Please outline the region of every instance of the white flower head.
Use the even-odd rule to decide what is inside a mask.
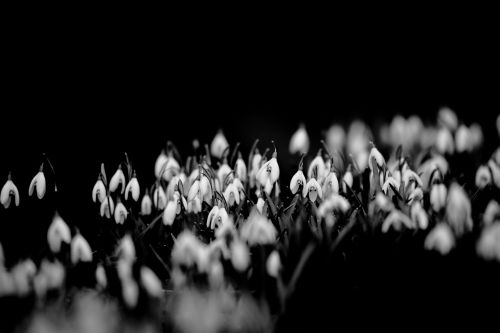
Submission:
[[[238,188],[236,187],[234,183],[230,183],[226,188],[223,195],[229,207],[240,204],[240,196]]]
[[[126,185],[125,180],[125,176],[121,168],[121,165],[119,165],[118,169],[112,177],[109,184],[109,188],[110,192],[115,192],[118,188],[120,185],[121,187],[120,193],[123,194],[125,190]]]
[[[188,230],[184,230],[177,238],[174,247],[172,251],[172,263],[177,266],[182,265],[189,267],[192,267],[198,264],[201,249],[202,245],[200,241],[193,233]]]
[[[168,160],[168,158],[163,149],[162,151],[156,160],[155,165],[154,172],[155,170],[155,177],[158,178],[156,179],[161,178],[162,174],[160,173],[165,170],[164,166],[165,166]]]
[[[493,260],[500,261],[500,223],[494,223],[484,228],[478,241],[476,248],[478,255],[487,260]]]
[[[45,176],[42,170],[40,170],[34,177],[31,182],[29,188],[29,196],[33,195],[35,188],[37,195],[38,199],[42,199],[44,196],[46,192],[46,181]]]
[[[476,123],[472,123],[469,128],[470,132],[470,136],[472,148],[475,149],[479,148],[482,146],[484,138],[482,129],[480,125]]]
[[[456,129],[458,125],[458,120],[457,116],[453,110],[452,110],[448,107],[442,107],[438,112],[438,122],[443,126],[452,131]]]
[[[125,200],[128,200],[129,193],[130,194],[132,199],[137,202],[139,198],[140,194],[140,187],[137,178],[134,173],[134,175],[128,183],[125,189]]]
[[[445,185],[443,184],[435,184],[431,187],[430,196],[430,201],[432,209],[436,212],[440,212],[445,206],[446,205],[447,193],[447,189]]]
[[[71,242],[71,263],[76,264],[79,262],[91,262],[93,257],[91,249],[86,239],[82,235],[78,233],[73,238]]]
[[[493,184],[498,188],[500,188],[500,166],[490,159],[488,163],[489,168],[491,171],[492,178],[493,180]]]
[[[476,186],[481,189],[485,188],[487,185],[491,184],[492,180],[492,176],[488,167],[484,165],[483,165],[478,168],[478,169],[476,173],[475,182]]]
[[[165,193],[162,187],[158,185],[154,191],[153,194],[153,203],[157,209],[162,210],[166,207],[167,202],[167,198]]]
[[[306,130],[304,125],[302,123],[297,130],[292,136],[289,145],[289,150],[290,154],[294,154],[298,153],[305,154],[308,152],[310,144],[309,137]]]
[[[130,263],[134,262],[136,257],[136,253],[134,244],[132,238],[130,234],[126,234],[120,241],[120,242],[117,248],[117,253],[119,256],[119,258],[125,262]]]
[[[386,164],[385,160],[383,156],[377,148],[372,144],[371,143],[372,147],[369,154],[368,162],[368,166],[373,173],[373,169],[372,160],[374,160],[377,165],[379,169],[383,168]]]
[[[394,177],[390,176],[388,176],[382,187],[382,191],[387,195],[388,191],[393,187],[396,191],[399,191],[399,188],[400,184]]]
[[[462,236],[465,232],[472,230],[473,224],[471,216],[471,203],[467,195],[461,186],[454,182],[450,187],[448,194],[446,209],[446,218],[448,223],[453,230],[456,236],[458,237]]]
[[[472,133],[468,127],[462,124],[458,128],[455,134],[455,143],[456,151],[459,153],[469,152],[470,153],[474,148],[474,138]]]
[[[277,278],[281,269],[281,262],[279,254],[275,249],[269,256],[266,262],[266,267],[267,273],[271,276],[275,278]]]
[[[497,201],[493,200],[491,200],[488,204],[484,212],[483,217],[483,221],[485,225],[490,225],[494,223],[495,221],[500,220],[500,206]]]
[[[245,182],[247,179],[247,168],[245,163],[241,155],[241,153],[240,152],[237,160],[236,160],[234,169],[235,175],[235,176],[243,182]]]
[[[98,264],[96,269],[95,274],[96,281],[99,287],[102,288],[106,288],[107,284],[107,278],[105,270],[102,264]]]
[[[152,211],[152,202],[150,197],[149,194],[145,193],[142,199],[141,204],[141,214],[144,215],[150,215]]]
[[[210,149],[211,155],[220,159],[221,159],[224,152],[229,146],[229,144],[222,131],[223,130],[219,130],[212,141]]]
[[[427,250],[433,250],[438,252],[442,255],[446,255],[454,248],[455,244],[455,239],[452,231],[448,225],[444,223],[438,223],[434,228],[427,236],[424,243],[424,248]]]
[[[332,214],[333,212],[345,214],[350,208],[350,205],[346,198],[338,194],[332,193],[329,197],[325,198],[325,199],[319,206],[316,213],[318,218],[326,218],[325,222],[326,222],[327,226],[332,227],[335,221],[335,219]]]
[[[277,231],[275,227],[270,220],[263,216],[255,210],[251,211],[250,215],[241,228],[241,235],[242,239],[246,240],[250,245],[265,244],[271,244],[275,242],[277,235]]]
[[[298,170],[294,175],[291,180],[290,183],[290,189],[292,193],[292,194],[296,194],[301,186],[303,189],[306,183],[306,180],[302,170]]]
[[[140,271],[140,276],[141,284],[149,295],[152,297],[160,298],[163,294],[163,290],[162,285],[160,280],[157,276],[149,267],[143,266]]]
[[[71,235],[70,230],[68,226],[61,217],[57,214],[54,218],[48,230],[47,235],[47,240],[50,248],[53,253],[58,253],[61,248],[61,243],[65,243],[70,244],[71,240]]]
[[[250,262],[250,255],[249,250],[247,246],[243,241],[239,240],[234,240],[231,244],[231,261],[233,266],[237,271],[242,272],[246,270],[249,266]]]
[[[417,226],[421,229],[427,229],[429,223],[429,219],[427,214],[423,208],[421,203],[418,201],[411,206],[410,215],[411,213],[411,218]]]
[[[322,190],[324,197],[329,197],[332,193],[337,194],[339,193],[339,184],[337,176],[335,172],[331,171],[330,172],[326,177],[324,181]]]
[[[214,206],[211,210],[207,218],[207,227],[208,227],[213,230],[218,228],[224,224],[229,220],[229,217],[226,211],[223,207]]]
[[[128,214],[127,210],[121,201],[118,201],[118,202],[114,211],[114,218],[116,223],[119,224],[124,224],[124,223],[128,216]]]
[[[320,153],[318,153],[309,166],[307,174],[308,179],[315,178],[319,181],[322,181],[328,171],[328,170],[324,161]]]
[[[454,146],[455,146],[453,137],[449,129],[444,127],[443,127],[438,130],[438,131],[435,144],[436,146],[437,151],[442,154],[453,154],[454,150]]]
[[[328,147],[331,151],[342,151],[344,147],[346,139],[346,134],[344,129],[342,126],[337,124],[333,124],[328,130],[326,134],[326,143]]]
[[[0,193],[0,201],[1,203],[4,207],[6,209],[10,207],[12,196],[14,199],[15,206],[19,206],[20,200],[19,192],[17,187],[13,182],[11,179],[10,173],[9,172],[9,176]]]
[[[196,213],[194,214],[201,212],[202,208],[202,203],[199,197],[197,196],[192,199],[193,200],[188,201],[187,206],[187,211],[191,213]]]
[[[137,304],[139,295],[139,289],[137,283],[132,279],[124,279],[126,280],[122,280],[122,294],[123,300],[126,306],[130,308],[134,308]]]
[[[176,159],[174,158],[172,154],[169,154],[168,158],[167,159],[160,172],[161,172],[161,176],[165,181],[170,182],[172,179],[174,177],[180,173],[180,166]]]
[[[353,175],[351,171],[350,166],[347,171],[345,173],[342,179],[342,185],[344,193],[347,193],[347,187],[348,185],[351,189],[352,188],[354,180]]]
[[[95,202],[99,201],[99,203],[101,203],[106,199],[107,193],[105,186],[101,178],[101,176],[99,176],[99,178],[95,184],[92,191],[92,196],[93,202]]]
[[[177,214],[177,208],[178,206],[177,201],[171,200],[173,201],[169,201],[163,213],[163,218],[162,216],[163,224],[166,225],[172,225],[174,221]]]
[[[264,211],[265,200],[261,197],[259,197],[256,204],[256,208],[258,212],[262,215],[266,215]]]
[[[382,225],[382,232],[386,233],[391,227],[397,231],[401,230],[403,226],[409,229],[415,229],[416,225],[407,215],[398,210],[393,210],[385,219]]]
[[[303,197],[308,197],[310,201],[315,202],[319,196],[320,200],[323,196],[323,195],[321,187],[316,179],[312,178],[311,178],[303,189]]]
[[[257,174],[256,178],[259,184],[264,187],[266,193],[270,194],[273,186],[275,182],[279,179],[280,170],[275,155],[271,159],[262,165]]]

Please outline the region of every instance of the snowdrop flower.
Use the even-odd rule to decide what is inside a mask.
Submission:
[[[262,160],[262,156],[259,152],[258,149],[255,149],[255,153],[252,158],[251,165],[250,164],[251,169],[249,175],[250,188],[254,188],[255,187],[257,179],[256,178],[258,171],[260,168],[260,164]]]
[[[145,193],[141,202],[141,214],[144,215],[150,215],[152,211],[152,202],[150,196],[146,193]]]
[[[100,208],[101,217],[105,217],[104,216],[109,219],[115,210],[115,205],[112,198],[108,195],[105,200],[104,199],[101,203],[101,210]]]
[[[245,243],[240,240],[234,240],[231,244],[231,262],[233,266],[237,271],[242,272],[246,270],[249,266],[250,262],[250,254],[248,248]]]
[[[493,260],[500,261],[500,223],[495,223],[484,228],[478,241],[476,248],[478,255],[487,260]]]
[[[140,271],[140,277],[141,283],[144,288],[148,294],[152,297],[156,297],[158,298],[162,296],[163,290],[161,282],[157,276],[149,267],[143,266]]]
[[[165,167],[164,167],[167,163],[168,162],[168,158],[163,149],[162,151],[158,157],[157,157],[154,170],[155,170],[155,175],[158,180],[161,176],[162,178],[162,173],[165,169]]]
[[[410,194],[407,199],[407,203],[410,205],[414,204],[412,203],[423,201],[423,192],[421,188],[415,188]]]
[[[408,169],[403,172],[403,176],[402,180],[405,185],[405,187],[408,187],[411,181],[414,181],[418,187],[423,187],[423,183],[421,179],[413,170]]]
[[[125,262],[131,263],[135,261],[136,253],[134,244],[132,238],[130,234],[126,234],[120,241],[120,242],[117,248],[117,253],[119,256],[119,258]]]
[[[16,292],[16,287],[12,275],[8,272],[4,270],[0,270],[0,297],[14,295]]]
[[[229,146],[228,142],[225,137],[222,131],[223,130],[219,130],[215,136],[211,143],[210,149],[211,155],[220,159],[221,159],[224,152]]]
[[[93,188],[92,193],[92,197],[94,204],[98,200],[100,204],[101,203],[106,199],[107,192],[104,183],[103,183],[101,175],[99,175],[99,177]]]
[[[132,279],[126,279],[122,281],[122,297],[125,304],[127,306],[130,308],[134,308],[137,305],[139,293],[139,289],[137,283]]]
[[[267,194],[270,194],[273,186],[279,178],[280,171],[278,163],[276,158],[277,154],[275,150],[271,159],[262,165],[257,173],[256,178],[259,184],[264,187]]]
[[[262,215],[266,215],[264,211],[265,200],[261,197],[259,197],[256,204],[256,208],[258,212]]]
[[[463,188],[456,183],[453,183],[450,187],[448,195],[447,203],[446,208],[446,218],[448,223],[453,230],[456,236],[458,237],[462,236],[465,232],[472,230],[473,224],[471,216],[471,204],[469,199]]]
[[[121,192],[119,193],[123,194],[125,190],[126,183],[125,181],[125,177],[120,164],[118,168],[118,169],[112,177],[109,184],[109,188],[110,192],[115,192],[121,184]]]
[[[265,217],[261,215],[255,210],[253,210],[248,218],[243,225],[241,229],[241,235],[242,239],[246,240],[250,246],[261,244],[262,245],[274,243],[276,240],[277,235],[277,231],[275,227],[270,220]]]
[[[0,193],[0,201],[1,203],[4,207],[6,209],[10,207],[12,196],[14,199],[15,206],[19,206],[20,198],[18,189],[11,179],[11,175],[9,172],[8,179],[4,185]]]
[[[164,226],[165,225],[172,225],[176,217],[177,203],[176,201],[169,201],[163,213],[163,218],[162,218]]]
[[[26,295],[30,292],[31,288],[31,282],[36,272],[36,267],[31,259],[29,259],[19,263],[12,268],[11,273],[17,295],[22,297]]]
[[[171,152],[170,152],[166,160],[162,160],[163,164],[159,171],[160,175],[158,178],[162,177],[165,181],[169,182],[173,179],[172,178],[179,174],[180,170],[180,166],[176,159],[174,157]]]
[[[292,136],[289,145],[289,150],[290,154],[294,154],[298,153],[305,154],[308,152],[310,143],[309,141],[309,137],[305,128],[304,124],[301,124],[297,130]]]
[[[129,200],[128,199],[129,194],[131,194],[131,198],[135,201],[137,202],[139,198],[140,192],[140,187],[136,176],[134,171],[134,174],[132,178],[128,183],[125,189],[125,200]]]
[[[345,131],[343,127],[337,124],[333,124],[335,125],[330,126],[326,134],[326,143],[328,147],[331,151],[342,151],[345,144],[346,136],[346,135]]]
[[[470,153],[474,148],[474,138],[472,133],[469,128],[462,124],[458,128],[455,135],[455,143],[456,151],[459,153],[468,152]]]
[[[127,218],[128,214],[127,210],[121,201],[118,201],[118,202],[114,211],[114,218],[116,223],[119,224],[123,224]]]
[[[447,193],[447,189],[445,185],[443,184],[434,184],[431,189],[430,194],[430,200],[431,206],[434,212],[439,212],[445,207],[446,203]]]
[[[434,228],[427,236],[424,243],[424,248],[427,250],[433,250],[438,252],[442,255],[446,255],[454,248],[455,244],[455,239],[453,235],[452,231],[448,225],[444,223],[438,223]]]
[[[35,189],[37,194],[38,199],[42,199],[44,196],[46,192],[46,181],[45,176],[43,172],[42,164],[39,171],[32,180],[29,187],[29,196],[32,196]]]
[[[475,149],[481,147],[481,146],[483,142],[483,134],[482,129],[480,125],[476,123],[474,123],[469,127],[470,133],[471,144],[474,150]]]
[[[493,224],[496,220],[500,220],[500,206],[497,201],[493,200],[491,200],[488,204],[483,215],[483,221],[485,225],[489,225]]]
[[[335,212],[339,212],[345,214],[350,208],[349,202],[345,198],[337,194],[333,193],[321,203],[317,210],[317,218],[326,218],[325,221],[328,227],[332,227],[335,222],[335,217],[330,213]]]
[[[309,166],[307,174],[308,178],[309,179],[314,178],[321,182],[326,175],[327,171],[325,163],[321,155],[321,152],[318,152],[318,153]]]
[[[298,191],[300,187],[304,187],[305,183],[306,185],[306,180],[302,170],[300,168],[294,175],[291,180],[290,183],[290,189],[292,193],[292,194],[296,194]]]
[[[172,251],[172,262],[178,266],[183,265],[188,267],[192,267],[198,263],[202,244],[201,244],[199,239],[191,232],[188,230],[184,230],[177,238],[174,247]]]
[[[498,188],[500,188],[500,166],[497,165],[494,161],[490,159],[488,163],[489,168],[490,168],[493,181],[494,185]]]
[[[485,188],[488,185],[492,182],[492,177],[490,171],[488,167],[484,165],[483,165],[478,168],[478,169],[476,173],[475,182],[476,186],[481,189]]]
[[[373,217],[377,211],[382,211],[386,213],[391,212],[395,208],[393,203],[389,199],[388,197],[380,192],[377,192],[377,193],[374,200],[370,202],[368,209],[368,216]]]
[[[182,192],[180,191],[184,192],[184,185],[186,181],[185,175],[183,181],[182,176],[184,174],[180,174],[172,178],[172,179],[169,183],[165,192],[167,199],[168,200],[172,200],[173,198],[174,193],[177,191]]]
[[[443,127],[438,131],[436,139],[436,143],[435,143],[437,151],[442,154],[453,154],[454,150],[454,140],[452,135],[448,128]]]
[[[61,217],[57,214],[53,219],[52,223],[49,227],[47,234],[47,240],[50,248],[53,253],[58,253],[60,250],[62,242],[69,244],[71,241],[71,236],[70,229]]]
[[[342,185],[344,193],[347,193],[347,187],[348,185],[351,189],[352,188],[354,179],[353,180],[353,175],[351,171],[351,167],[350,164],[347,170],[342,179]]]
[[[412,205],[410,211],[411,218],[416,224],[420,229],[427,229],[428,225],[428,216],[421,204],[420,201],[418,201]]]
[[[226,188],[223,195],[225,199],[229,206],[230,207],[234,206],[235,205],[239,205],[240,201],[240,197],[239,192],[237,188],[234,183],[230,183]]]
[[[330,173],[327,175],[323,184],[322,192],[325,197],[329,197],[332,193],[338,194],[339,190],[339,183],[335,172],[331,170],[330,169]]]
[[[454,111],[447,107],[442,107],[438,112],[438,122],[443,126],[452,131],[456,129],[458,125],[458,120],[457,116]]]
[[[82,235],[78,233],[73,238],[71,242],[71,263],[76,264],[79,262],[91,262],[93,257],[91,249],[87,241]]]
[[[382,232],[386,233],[391,227],[395,229],[396,231],[400,231],[402,228],[402,226],[409,229],[415,229],[416,227],[416,223],[415,223],[406,215],[400,211],[398,210],[393,210],[385,219],[382,225]]]
[[[382,187],[382,191],[387,195],[388,192],[391,187],[391,186],[397,191],[399,191],[399,188],[400,184],[394,177],[390,176],[388,176]]]
[[[188,201],[187,207],[187,211],[191,213],[196,213],[194,214],[201,212],[202,208],[202,204],[200,198],[197,196],[192,199],[193,200]]]
[[[51,262],[46,259],[43,259],[40,265],[39,274],[43,274],[46,278],[46,286],[48,290],[60,288],[63,284],[65,279],[66,272],[65,271],[65,267],[58,261]]]
[[[427,160],[420,165],[417,170],[421,178],[423,185],[423,187],[426,191],[432,183],[433,179],[440,174],[443,176],[447,174],[449,169],[448,163],[444,157],[440,155],[435,155],[428,160]]]
[[[318,197],[321,199],[323,195],[321,187],[315,178],[311,178],[304,188],[303,191],[303,197],[308,197],[310,201],[315,202]]]
[[[370,151],[369,157],[368,162],[369,160],[368,166],[372,172],[374,171],[373,168],[373,166],[371,162],[374,159],[379,169],[382,169],[386,164],[384,157],[382,155],[378,149],[371,143],[372,147]]]
[[[95,274],[96,281],[100,288],[106,288],[107,284],[107,280],[106,273],[104,267],[100,264],[98,264],[96,269]]]
[[[242,157],[241,153],[238,154],[238,159],[236,160],[234,169],[235,175],[238,179],[244,182],[246,181],[247,177],[247,168],[245,163]]]
[[[281,262],[279,254],[275,249],[269,256],[266,262],[266,267],[267,273],[271,276],[275,278],[277,278],[281,269]]]
[[[229,219],[228,215],[224,207],[219,208],[218,206],[214,206],[211,210],[207,218],[207,227],[208,227],[213,230],[218,228],[223,224]]]
[[[166,207],[167,201],[166,195],[162,187],[158,185],[154,191],[153,194],[153,202],[156,208],[160,210],[162,210]]]

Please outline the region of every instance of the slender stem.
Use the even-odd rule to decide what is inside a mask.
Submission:
[[[43,153],[43,155],[50,167],[54,177],[54,181],[55,191],[57,194],[58,190],[56,176],[54,168],[50,160],[46,154],[47,153]]]

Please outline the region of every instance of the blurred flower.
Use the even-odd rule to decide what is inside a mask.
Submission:
[[[463,188],[456,183],[453,183],[450,187],[448,194],[446,209],[446,218],[448,223],[454,232],[457,237],[461,236],[466,232],[472,230],[473,225],[471,215],[471,204],[469,199]]]
[[[46,190],[46,180],[44,174],[42,170],[40,170],[35,176],[32,180],[29,187],[29,196],[32,196],[35,189],[36,187],[36,191],[38,199],[42,199],[45,194]]]
[[[487,260],[493,260],[500,261],[500,223],[494,223],[489,225],[484,228],[478,241],[476,248],[478,255]]]
[[[163,149],[162,151],[158,157],[157,158],[155,164],[154,173],[155,171],[155,177],[158,179],[162,177],[162,172],[164,172],[167,161],[168,163],[168,158]]]
[[[330,151],[342,151],[345,144],[346,136],[346,135],[345,131],[343,127],[337,124],[333,124],[328,130],[326,134],[326,143]]]
[[[387,195],[389,190],[391,188],[391,184],[397,192],[398,190],[399,192],[399,187],[400,183],[396,181],[396,180],[394,177],[390,176],[389,178],[388,176],[382,187],[382,191]]]
[[[117,253],[120,259],[124,260],[126,262],[130,263],[134,261],[135,261],[136,253],[134,244],[132,238],[130,234],[126,234],[120,241],[120,242],[117,248]]]
[[[491,183],[492,179],[492,177],[490,171],[488,167],[484,165],[483,165],[478,168],[478,169],[476,173],[475,182],[476,186],[481,189],[485,188],[485,187]]]
[[[260,214],[265,215],[263,209],[264,209],[265,201],[262,197],[259,197],[256,204],[256,208],[257,210]]]
[[[294,175],[291,180],[290,183],[290,189],[292,193],[292,194],[296,194],[299,189],[302,185],[303,188],[306,183],[305,177],[302,170],[298,170]]]
[[[176,241],[171,255],[172,261],[175,265],[183,265],[187,267],[192,267],[198,263],[200,253],[200,249],[202,245],[200,241],[193,233],[188,230],[185,230],[179,234]]]
[[[328,171],[326,167],[325,163],[320,153],[318,153],[309,166],[307,174],[308,178],[309,179],[314,178],[318,180],[318,181],[322,181]]]
[[[485,225],[489,225],[494,223],[496,220],[500,220],[500,206],[497,201],[493,200],[491,200],[488,204],[484,212],[483,217],[483,221]]]
[[[70,244],[71,240],[71,236],[70,229],[61,217],[57,213],[48,229],[47,236],[47,240],[50,248],[53,253],[58,253],[60,250],[62,242]]]
[[[350,205],[348,201],[343,196],[333,193],[328,197],[326,197],[324,201],[320,204],[316,212],[318,218],[326,218],[325,221],[327,226],[332,227],[335,221],[334,216],[330,213],[336,212],[340,212],[344,214],[350,209]]]
[[[311,178],[306,185],[303,190],[303,197],[308,197],[310,201],[315,202],[318,196],[321,199],[323,195],[322,190],[319,184],[316,179],[312,178]]]
[[[161,282],[157,276],[149,267],[143,266],[140,271],[141,284],[150,296],[160,298],[163,294],[163,290]]]
[[[458,120],[457,116],[454,111],[447,107],[443,107],[439,109],[438,114],[438,122],[443,126],[452,131],[453,131],[457,128],[458,124]]]
[[[163,213],[163,224],[166,225],[172,225],[175,219],[177,207],[177,202],[175,201],[169,201]]]
[[[385,219],[382,225],[382,232],[386,233],[391,227],[396,231],[400,231],[402,228],[402,226],[409,229],[415,229],[417,225],[405,214],[398,210],[393,210]]]
[[[448,163],[444,157],[440,155],[436,154],[424,162],[418,167],[417,171],[421,178],[424,190],[428,190],[433,181],[437,175],[445,176],[448,172],[449,168]]]
[[[234,168],[235,172],[235,176],[239,179],[244,182],[247,180],[247,168],[245,163],[241,155],[241,153],[238,154],[238,159],[236,160]]]
[[[155,189],[153,193],[153,203],[157,209],[162,210],[166,207],[167,201],[166,195],[162,187],[158,185]]]
[[[121,201],[118,201],[118,202],[114,211],[114,218],[116,223],[119,224],[123,224],[127,218],[128,214],[127,210]]]
[[[338,194],[339,190],[339,183],[335,172],[331,170],[330,171],[324,180],[322,191],[325,198],[330,196],[332,194]]]
[[[468,127],[462,124],[458,128],[455,134],[455,143],[456,151],[459,153],[469,152],[468,153],[472,152],[475,147],[476,142],[477,138],[473,135],[477,135],[477,133],[473,133]]]
[[[500,166],[496,164],[493,160],[490,159],[488,163],[489,168],[491,171],[491,173],[494,185],[498,188],[500,188]]]
[[[439,153],[444,154],[453,154],[454,150],[454,140],[452,135],[449,129],[443,127],[438,130],[438,131],[436,139],[436,148]]]
[[[91,249],[87,241],[81,234],[77,233],[73,238],[71,242],[71,263],[76,264],[79,262],[91,262],[93,257]]]
[[[347,193],[347,187],[348,185],[351,189],[352,188],[354,179],[353,178],[353,177],[350,166],[349,166],[347,170],[342,179],[342,185],[344,193]]]
[[[152,202],[150,196],[146,193],[145,193],[141,202],[141,214],[144,215],[150,215],[152,211]]]
[[[128,195],[131,194],[132,199],[137,202],[139,198],[140,194],[140,187],[136,176],[134,172],[134,174],[132,178],[128,183],[125,189],[125,200],[128,200]]]
[[[483,142],[483,134],[482,129],[480,125],[476,123],[474,123],[469,127],[470,133],[471,144],[473,148],[474,149],[479,148],[482,146]]]
[[[429,223],[427,214],[423,208],[421,203],[418,201],[411,206],[410,212],[411,218],[417,226],[421,229],[427,229]]]
[[[219,208],[218,206],[214,206],[210,212],[207,218],[207,227],[208,227],[213,230],[218,228],[229,219],[228,215],[224,207]]]
[[[433,211],[438,212],[439,212],[445,207],[446,203],[447,193],[447,189],[445,185],[443,184],[435,184],[431,187],[430,196],[430,201]]]
[[[202,208],[202,204],[200,198],[197,196],[192,199],[193,200],[188,201],[187,208],[187,210],[188,212],[197,214],[197,213],[201,212]]]
[[[241,228],[241,235],[242,239],[246,240],[251,246],[261,244],[261,245],[275,243],[277,235],[277,231],[275,227],[270,220],[260,214],[254,209],[250,214],[250,215],[247,219],[243,224]]]
[[[281,262],[279,254],[275,249],[269,256],[266,262],[266,267],[267,273],[271,276],[275,278],[277,278],[281,269]]]
[[[239,240],[234,240],[231,244],[231,261],[233,266],[237,271],[241,272],[245,271],[248,267],[250,263],[250,254],[248,248],[245,243]]]
[[[124,302],[126,306],[130,308],[134,308],[137,304],[139,295],[139,289],[137,283],[132,279],[124,279],[126,280],[122,280],[122,297]]]
[[[112,177],[109,184],[109,188],[110,192],[115,192],[118,188],[120,185],[121,187],[120,193],[123,194],[125,190],[126,183],[125,182],[125,177],[120,164],[118,168],[118,169]]]
[[[27,259],[15,265],[12,269],[10,273],[12,277],[17,295],[22,297],[27,295],[31,291],[32,279],[34,278],[36,271],[36,267],[31,259]]]
[[[292,136],[289,145],[289,150],[290,154],[294,154],[298,153],[305,154],[308,152],[310,143],[309,141],[309,137],[305,128],[304,124],[301,124],[297,130]]]
[[[419,186],[422,187],[423,185],[423,183],[421,179],[413,170],[409,169],[408,169],[403,172],[403,176],[402,180],[405,185],[406,189],[408,187],[411,181],[414,181],[418,187]]]
[[[2,188],[1,192],[0,193],[0,201],[6,210],[9,207],[11,203],[11,198],[14,197],[14,200],[15,206],[19,206],[20,198],[18,189],[11,179],[11,177],[10,172],[8,178],[8,179]]]
[[[219,130],[215,136],[211,143],[210,151],[212,155],[220,159],[221,159],[224,152],[229,146],[228,142],[225,137],[222,131],[223,130]]]
[[[423,201],[423,192],[421,188],[419,187],[417,187],[410,193],[407,199],[407,203],[410,205],[414,204],[415,202],[419,202]]]
[[[100,175],[99,178],[95,184],[92,191],[92,196],[93,202],[97,202],[97,199],[101,204],[106,198],[107,192],[104,184]]]
[[[453,235],[452,231],[448,225],[444,223],[438,223],[431,231],[427,236],[424,243],[424,248],[428,250],[432,250],[437,251],[442,255],[446,255],[454,248],[455,244],[455,239]]]
[[[102,264],[98,264],[96,269],[95,274],[96,281],[99,287],[102,288],[106,288],[107,286],[107,279],[105,270]]]

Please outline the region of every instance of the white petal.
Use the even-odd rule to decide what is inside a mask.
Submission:
[[[93,257],[91,249],[88,243],[85,238],[81,235],[77,233],[71,242],[71,260],[73,264],[80,262],[91,262]]]

